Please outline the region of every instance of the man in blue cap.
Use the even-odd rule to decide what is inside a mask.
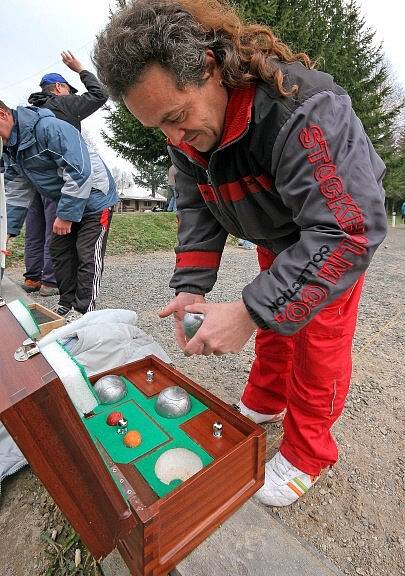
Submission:
[[[50,73],[43,76],[40,82],[41,92],[34,93],[29,96],[28,101],[31,105],[39,107],[45,107],[51,110],[57,118],[67,121],[80,131],[81,129],[81,121],[97,111],[108,100],[108,95],[95,75],[85,69],[79,60],[69,51],[61,53],[64,64],[73,71],[79,74],[81,81],[88,90],[84,93],[77,96],[77,89],[67,82],[63,76],[57,73]]]
[[[107,100],[108,96],[95,75],[85,69],[79,60],[71,52],[67,51],[61,54],[62,60],[67,67],[78,74],[87,91],[77,96],[78,90],[70,84],[62,75],[52,72],[43,76],[40,82],[41,92],[32,93],[27,101],[34,106],[51,110],[57,118],[67,121],[80,131],[81,127],[81,121],[99,109]],[[56,213],[56,203],[51,199],[37,193],[28,211],[26,222],[25,261],[25,280],[22,286],[25,291],[30,292],[38,291],[43,296],[51,296],[59,293],[49,251],[49,246],[52,236],[52,229]]]
[[[53,93],[56,95],[62,95],[75,94],[79,91],[68,83],[66,79],[61,75],[57,73],[50,73],[43,76],[41,80],[40,85],[43,93]]]

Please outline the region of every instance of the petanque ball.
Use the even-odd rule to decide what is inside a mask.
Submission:
[[[183,322],[184,332],[188,341],[193,338],[197,331],[200,327],[204,319],[204,315],[200,313],[191,313],[189,312],[184,314]]]
[[[182,388],[178,386],[172,386],[161,391],[158,396],[155,403],[155,409],[158,414],[166,418],[177,418],[186,414],[191,410],[191,400],[189,394]]]
[[[97,380],[94,386],[94,389],[99,399],[101,404],[111,404],[119,401],[124,398],[127,393],[127,388],[126,384],[119,376],[115,375],[107,375]]]

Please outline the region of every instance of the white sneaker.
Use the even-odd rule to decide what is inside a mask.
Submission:
[[[269,423],[274,423],[283,420],[286,412],[285,408],[282,412],[276,414],[265,414],[257,412],[251,409],[244,405],[242,401],[239,401],[239,403],[234,405],[239,411],[242,415],[246,416],[258,424]]]
[[[313,486],[319,478],[319,476],[311,476],[301,471],[295,467],[279,452],[265,465],[265,482],[263,487],[255,494],[255,498],[265,505],[272,506],[287,506],[293,503]]]

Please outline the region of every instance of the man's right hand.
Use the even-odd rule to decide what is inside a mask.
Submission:
[[[61,53],[63,63],[67,66],[73,71],[77,73],[80,73],[84,68],[80,61],[69,51],[65,51]]]
[[[53,228],[53,230],[54,234],[59,235],[66,235],[70,233],[71,231],[72,222],[64,220],[58,217],[56,217],[54,221]]]
[[[184,350],[187,344],[187,342],[184,331],[183,323],[183,319],[185,312],[185,306],[201,303],[205,303],[205,296],[185,292],[181,292],[162,310],[159,313],[159,317],[164,318],[173,314],[175,322],[175,335],[176,341],[182,350]]]

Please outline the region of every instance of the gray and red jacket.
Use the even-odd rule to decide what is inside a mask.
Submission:
[[[349,95],[326,73],[307,69],[298,63],[280,65],[285,75],[285,86],[299,85],[299,92],[290,97],[281,97],[272,85],[260,81],[247,87],[230,91],[221,143],[209,156],[184,143],[175,148],[169,141],[169,154],[178,171],[176,178],[177,202],[179,225],[175,272],[169,285],[177,291],[204,294],[210,291],[215,283],[222,253],[228,233],[269,249],[277,256],[270,269],[261,273],[243,289],[242,296],[249,313],[258,326],[283,334],[293,334],[301,328],[324,306],[330,303],[355,283],[368,267],[373,254],[386,235],[386,219],[382,181],[386,168],[375,151],[352,107]]]

